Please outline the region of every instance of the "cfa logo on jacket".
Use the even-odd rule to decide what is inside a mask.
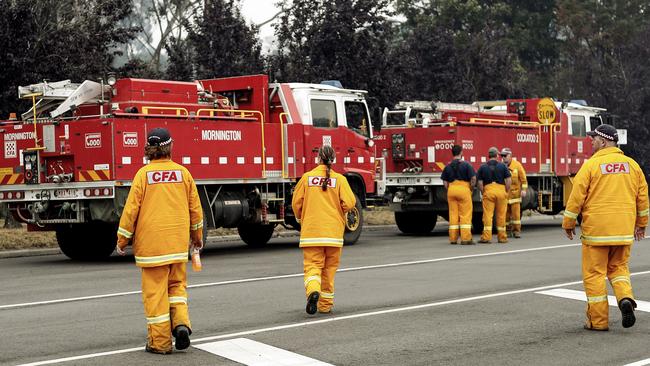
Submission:
[[[602,174],[629,174],[630,172],[630,168],[628,163],[627,162],[621,163],[623,162],[616,162],[612,163],[608,163],[600,164],[600,169]]]
[[[308,184],[310,187],[317,186],[322,186],[324,181],[328,178],[317,176],[310,176],[308,180]],[[337,179],[335,178],[329,178],[327,185],[330,188],[334,188],[336,187]]]
[[[182,172],[179,170],[171,170],[167,171],[151,171],[147,172],[147,176],[148,184],[169,183],[179,183],[183,181]]]

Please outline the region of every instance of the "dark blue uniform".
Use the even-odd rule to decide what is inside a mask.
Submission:
[[[465,181],[470,182],[472,177],[474,177],[476,174],[473,167],[468,163],[459,159],[453,159],[452,162],[445,167],[442,173],[441,178],[443,181],[452,182],[456,180],[461,180]]]
[[[486,163],[482,164],[478,171],[477,175],[477,179],[484,182],[482,183],[485,185],[495,182],[499,184],[505,185],[505,179],[512,176],[510,172],[506,165],[502,163],[495,160],[490,160]]]

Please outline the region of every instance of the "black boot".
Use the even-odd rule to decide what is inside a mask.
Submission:
[[[319,298],[319,292],[315,291],[309,294],[306,306],[306,312],[311,315],[315,314],[317,310],[317,305]]]
[[[175,338],[175,348],[178,350],[182,350],[187,349],[190,345],[190,338],[189,338],[191,331],[184,325],[178,325],[174,330],[173,334]]]
[[[632,327],[635,323],[636,319],[634,313],[634,308],[636,307],[636,303],[632,299],[626,298],[620,301],[619,306],[622,316],[622,327],[627,328]]]

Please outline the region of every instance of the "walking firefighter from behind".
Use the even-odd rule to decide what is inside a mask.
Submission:
[[[458,237],[460,232],[461,244],[465,245],[474,244],[471,231],[473,206],[472,201],[472,191],[476,181],[476,175],[472,166],[468,163],[462,160],[462,147],[458,145],[453,145],[452,150],[453,160],[445,167],[442,173],[441,178],[447,191],[447,198],[449,210],[449,240],[451,244],[457,244]]]
[[[562,225],[568,238],[572,240],[575,233],[576,219],[581,213],[582,268],[583,282],[587,298],[586,322],[584,328],[590,330],[608,330],[608,302],[606,281],[608,277],[622,314],[622,326],[626,328],[633,326],[635,322],[634,308],[636,307],[632,290],[628,265],[631,247],[634,239],[640,240],[645,237],[645,229],[648,223],[648,186],[644,175],[638,164],[632,159],[624,155],[616,145],[618,138],[616,129],[610,125],[604,124],[587,133],[590,137],[594,153],[590,159],[584,163],[573,180],[573,187],[565,211]]]
[[[136,265],[142,268],[142,293],[147,325],[148,340],[145,350],[149,352],[166,354],[172,352],[172,334],[176,340],[176,349],[187,349],[190,343],[191,326],[188,311],[186,268],[190,238],[194,248],[202,249],[203,214],[196,186],[192,177],[187,169],[171,160],[172,137],[165,128],[155,128],[149,132],[144,154],[152,161],[136,173],[122,214],[117,235],[117,252],[122,255],[127,244],[131,238]]]
[[[295,188],[292,201],[293,211],[301,226],[300,242],[299,246],[303,249],[304,263],[304,281],[307,299],[306,312],[313,315],[317,310],[322,313],[329,313],[333,307],[334,295],[334,277],[339,265],[344,239],[346,213],[355,206],[356,200],[347,180],[344,176],[332,170],[331,165],[335,158],[335,151],[331,146],[325,145],[320,148],[318,154],[320,164],[315,168],[302,176]]]

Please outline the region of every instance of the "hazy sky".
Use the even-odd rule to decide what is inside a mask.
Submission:
[[[254,24],[258,24],[269,19],[271,17],[276,14],[278,8],[274,5],[278,0],[241,0],[242,7],[241,12],[244,17],[250,22]],[[267,24],[260,29],[260,37],[263,47],[263,53],[267,53],[270,48],[274,38],[274,29],[271,24]]]

